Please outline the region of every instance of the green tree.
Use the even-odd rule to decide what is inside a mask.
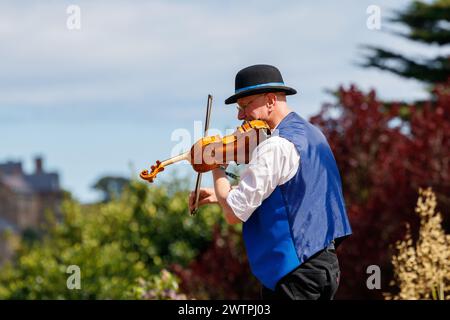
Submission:
[[[197,256],[211,242],[213,225],[226,226],[217,205],[201,208],[196,216],[189,216],[187,202],[188,192],[182,181],[174,180],[168,184],[158,187],[133,181],[120,198],[107,203],[91,205],[82,205],[68,198],[63,204],[63,221],[49,220],[44,228],[44,234],[41,240],[21,243],[14,260],[4,266],[0,272],[0,299],[116,299],[139,298],[164,298],[164,292],[168,291],[168,298],[176,296],[178,285],[176,277],[165,270],[173,264],[185,266]],[[81,290],[68,289],[66,283],[69,276],[66,272],[69,265],[79,266],[81,273]]]
[[[106,202],[113,200],[111,199],[119,198],[127,187],[129,186],[131,180],[121,177],[110,176],[106,176],[99,179],[92,187],[94,189],[103,193],[103,201]]]
[[[420,1],[414,1],[402,12],[397,12],[389,21],[400,25],[407,28],[408,32],[393,32],[398,35],[415,42],[428,45],[434,45],[442,48],[450,43],[450,0],[437,0],[431,3],[427,3]],[[413,79],[429,84],[441,83],[446,81],[450,74],[450,56],[447,54],[438,55],[431,58],[420,57],[414,58],[387,49],[374,46],[364,46],[370,51],[365,57],[364,67],[373,67],[396,74],[402,77]]]

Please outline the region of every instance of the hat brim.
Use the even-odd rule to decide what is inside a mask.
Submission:
[[[257,94],[272,92],[283,92],[287,95],[293,95],[297,93],[298,92],[294,89],[289,87],[283,86],[266,86],[268,87],[263,87],[255,88],[240,92],[231,96],[225,100],[225,104],[231,104],[236,103],[238,99]]]

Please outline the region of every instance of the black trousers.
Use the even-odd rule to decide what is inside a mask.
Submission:
[[[339,263],[337,257],[333,244],[327,248],[317,253],[297,268],[285,276],[278,282],[274,291],[263,286],[261,290],[261,298],[265,300],[332,300],[338,288],[340,275]]]

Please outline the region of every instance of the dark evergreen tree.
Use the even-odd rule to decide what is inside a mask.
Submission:
[[[130,180],[122,177],[117,177],[107,176],[99,179],[92,187],[92,188],[97,190],[103,193],[103,202],[108,202],[121,196],[126,187],[128,187],[130,183]]]
[[[450,44],[450,0],[437,0],[431,3],[426,3],[422,1],[414,1],[403,11],[396,11],[394,17],[388,20],[393,23],[407,27],[408,31],[404,33],[398,32],[393,33],[418,43],[443,47]],[[364,67],[373,67],[394,73],[402,77],[418,80],[427,84],[432,84],[445,82],[450,75],[450,55],[446,54],[438,55],[431,58],[421,57],[413,57],[381,47],[366,45],[364,47],[370,51],[365,57]]]

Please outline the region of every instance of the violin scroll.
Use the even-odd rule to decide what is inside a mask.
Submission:
[[[156,164],[151,166],[151,172],[148,172],[148,170],[143,170],[140,174],[140,178],[149,182],[152,184],[158,173],[164,171],[164,168],[169,165],[183,160],[189,160],[190,151],[184,153],[169,159],[162,161],[156,161]]]
[[[140,174],[140,178],[149,182],[152,184],[158,173],[164,171],[164,167],[159,160],[157,160],[155,165],[152,165],[151,167],[151,171],[149,174],[148,170],[143,170]]]

